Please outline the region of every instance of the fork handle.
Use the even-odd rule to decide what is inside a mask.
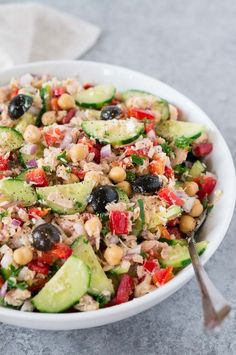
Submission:
[[[200,288],[202,301],[204,321],[205,328],[212,329],[220,325],[221,323],[229,313],[231,309],[230,305],[227,302],[220,292],[216,288],[208,276],[201,263],[197,252],[195,247],[195,243],[192,236],[188,240],[189,251],[192,261],[192,263],[198,283]]]

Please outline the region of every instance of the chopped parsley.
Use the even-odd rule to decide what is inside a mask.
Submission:
[[[51,167],[49,166],[42,166],[43,170],[46,172],[51,172]]]
[[[166,143],[161,144],[160,146],[162,147],[162,151],[168,155],[172,152],[172,150],[168,143],[164,142]]]
[[[193,142],[195,140],[199,137],[200,137],[201,133],[200,131],[198,134],[193,137],[189,138],[189,137],[182,136],[175,139],[175,145],[179,148],[183,149],[187,149],[190,150],[190,146]]]
[[[129,182],[133,182],[136,178],[136,174],[134,172],[130,171],[126,171],[126,180]]]
[[[174,166],[174,169],[173,167],[174,172],[178,174],[182,174],[188,171],[188,169],[185,165],[181,164]]]
[[[145,158],[143,157],[141,157],[135,154],[131,154],[132,163],[136,165],[143,165],[143,164],[145,160]]]
[[[2,220],[2,218],[6,217],[8,214],[8,212],[6,211],[2,212],[0,214],[0,220]]]
[[[58,160],[63,164],[65,165],[68,164],[68,161],[66,157],[66,151],[65,151],[61,153],[57,156],[57,160]]]

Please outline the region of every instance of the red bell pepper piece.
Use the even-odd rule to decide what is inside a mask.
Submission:
[[[40,217],[40,218],[45,217],[48,213],[50,209],[38,207],[30,207],[28,210],[29,217],[31,218]]]
[[[43,252],[42,255],[37,258],[37,261],[44,264],[51,265],[55,259],[54,256],[50,253],[52,252]]]
[[[202,144],[198,144],[194,146],[193,150],[193,154],[198,157],[204,157],[209,154],[210,154],[213,149],[213,147],[212,143],[200,143]]]
[[[151,131],[151,130],[155,131],[155,126],[154,122],[149,122],[151,123],[145,123],[145,132],[147,133]]]
[[[83,86],[84,89],[86,90],[93,87],[94,85],[90,83],[84,83]]]
[[[109,217],[109,223],[110,229],[113,234],[119,235],[124,234],[128,234],[128,225],[129,223],[128,212],[118,211],[111,211]]]
[[[182,239],[182,234],[179,229],[178,227],[171,227],[173,226],[167,228],[170,235],[174,234],[172,235],[174,235],[176,239]]]
[[[4,156],[0,156],[0,171],[5,171],[9,169],[9,159],[7,158],[2,157]]]
[[[199,188],[199,190],[197,194],[200,200],[202,200],[206,197],[212,193],[216,185],[217,181],[215,177],[206,175],[205,176],[201,176],[193,180],[198,184]]]
[[[157,263],[153,260],[145,260],[143,264],[144,267],[146,271],[151,272],[149,273],[153,273],[157,267]]]
[[[41,168],[35,168],[37,169],[33,169],[33,170],[26,173],[26,180],[27,182],[32,184],[38,187],[43,187],[48,186],[48,180],[45,171]]]
[[[165,168],[164,175],[168,178],[173,178],[174,176],[174,172],[172,168],[167,166],[165,166]]]
[[[151,174],[156,175],[163,175],[165,171],[164,160],[160,158],[156,159],[158,160],[153,160],[149,165],[149,169]]]
[[[100,162],[100,153],[102,146],[102,145],[98,143],[96,144],[95,144],[91,147],[89,147],[89,152],[95,153],[94,154],[94,159],[93,159],[98,165]]]
[[[49,272],[49,266],[37,260],[34,260],[32,261],[27,265],[29,269],[38,273],[39,273],[47,275]]]
[[[163,187],[158,193],[159,198],[160,198],[166,201],[169,205],[173,205],[182,206],[184,203],[184,201],[180,198],[173,192],[170,189],[166,187]]]
[[[140,157],[148,157],[148,153],[150,148],[146,147],[147,148],[135,149],[130,147],[125,150],[125,155],[127,156],[131,156],[129,155],[135,154]]]
[[[81,180],[83,180],[86,173],[85,171],[77,167],[72,167],[71,172],[75,175]]]
[[[161,269],[155,273],[154,272],[153,279],[153,283],[158,286],[164,285],[165,284],[169,281],[174,277],[173,272],[173,267],[169,266],[171,267],[164,268],[166,269]]]
[[[145,110],[133,107],[128,110],[128,115],[129,117],[133,117],[139,120],[143,120],[146,119],[150,120],[154,120],[155,118],[154,114],[150,111],[152,110]]]
[[[51,128],[46,131],[48,132],[45,132],[44,136],[46,143],[48,146],[52,146],[59,145],[64,137],[64,133],[58,128],[52,129],[54,128]]]
[[[57,258],[62,259],[66,259],[72,255],[72,249],[70,247],[63,243],[57,243],[49,253]]]
[[[53,89],[53,96],[55,97],[59,97],[66,92],[66,91],[64,87],[57,87]]]
[[[133,279],[130,275],[126,274],[124,274],[121,279],[120,283],[118,287],[117,293],[115,297],[115,304],[120,304],[124,303],[128,301],[131,294],[132,294],[134,286]]]

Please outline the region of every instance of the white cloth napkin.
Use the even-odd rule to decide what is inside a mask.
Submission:
[[[0,67],[1,69],[24,63],[41,60],[60,59],[72,59],[77,58],[83,54],[96,43],[100,32],[99,28],[80,19],[67,14],[48,6],[35,3],[31,3],[15,4],[14,3],[0,5]]]

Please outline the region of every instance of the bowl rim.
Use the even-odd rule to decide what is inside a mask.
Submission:
[[[3,316],[5,320],[13,325],[15,321],[36,321],[45,322],[49,323],[57,329],[55,325],[60,321],[66,324],[69,324],[74,321],[93,321],[99,324],[112,323],[111,316],[121,319],[131,316],[129,315],[125,316],[126,312],[136,314],[149,308],[168,297],[174,293],[194,276],[194,271],[191,264],[182,270],[177,276],[168,283],[157,289],[139,298],[136,298],[126,303],[110,307],[88,312],[62,313],[55,314],[51,313],[21,312],[21,311],[0,307],[0,317]],[[208,116],[194,103],[179,91],[157,79],[134,70],[120,66],[100,62],[83,60],[53,60],[51,61],[42,61],[14,66],[15,67],[0,70],[0,74],[6,75],[18,70],[34,70],[51,65],[59,66],[78,65],[105,67],[111,70],[126,72],[135,76],[139,76],[145,80],[152,80],[154,84],[159,84],[164,88],[170,90],[173,95],[176,95],[201,115],[204,120],[218,136],[221,140],[223,144],[224,150],[228,160],[230,172],[232,176],[232,180],[236,181],[234,163],[228,146],[218,129]],[[211,248],[207,248],[206,252],[202,255],[201,260],[204,265],[215,252],[224,238],[230,224],[234,211],[236,196],[236,184],[233,184],[233,189],[230,200],[228,202],[229,206],[228,213],[224,215],[224,219],[221,224],[221,228],[217,238],[211,246]],[[109,321],[100,321],[105,318],[109,319]],[[120,318],[119,316],[122,312],[125,315]],[[74,327],[64,329],[75,329]],[[49,329],[48,326],[43,329]],[[86,324],[84,327],[77,328],[85,328]]]

